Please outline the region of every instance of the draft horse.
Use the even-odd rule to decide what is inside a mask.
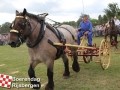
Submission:
[[[119,48],[117,46],[118,41],[117,40],[118,33],[118,29],[115,25],[115,23],[113,19],[111,20],[110,20],[108,24],[109,24],[108,28],[106,25],[105,32],[105,38],[107,38],[109,34],[110,39],[110,43],[111,45],[117,47],[115,48]]]
[[[56,28],[56,29],[47,23],[45,21],[45,16],[46,18],[47,14],[41,14],[40,16],[29,13],[28,13],[26,9],[24,9],[22,13],[21,11],[20,14],[16,9],[16,15],[15,19],[11,25],[10,36],[10,41],[9,45],[12,47],[18,47],[24,43],[25,41],[26,43],[28,48],[30,59],[30,66],[28,72],[29,77],[32,78],[36,78],[34,68],[41,62],[45,63],[47,67],[47,71],[48,81],[47,85],[45,86],[45,90],[54,90],[53,72],[54,61],[60,57],[62,57],[64,63],[64,67],[65,69],[63,75],[63,76],[67,77],[70,75],[69,68],[69,64],[68,59],[65,53],[64,52],[65,47],[56,47],[50,43],[49,42],[49,41],[54,42],[60,42],[64,41],[67,43],[73,44],[77,44],[74,39],[74,38],[76,35],[76,31],[72,26],[66,25],[62,25]],[[71,48],[72,52],[74,53],[73,56],[73,62],[72,67],[74,71],[79,72],[80,70],[80,68],[77,59],[77,54],[75,49]],[[35,89],[39,89],[41,86],[40,82],[35,81],[31,81],[31,84],[38,84],[39,87],[32,87]],[[63,36],[64,38],[66,40],[63,40]]]

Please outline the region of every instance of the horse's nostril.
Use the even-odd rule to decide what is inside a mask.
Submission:
[[[16,42],[10,42],[7,44],[12,45],[16,44],[14,43]]]
[[[11,42],[11,44],[17,44],[15,42]]]

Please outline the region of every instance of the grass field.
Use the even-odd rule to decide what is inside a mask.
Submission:
[[[102,70],[100,64],[93,62],[86,64],[82,62],[79,62],[81,69],[82,70],[78,73],[75,73],[72,69],[71,67],[72,61],[70,61],[70,70],[71,74],[69,79],[63,79],[62,75],[63,73],[63,63],[61,59],[55,61],[54,72],[54,78],[55,86],[55,90],[120,90],[120,46],[119,44],[119,48],[117,51],[116,49],[112,47],[111,51],[112,53],[111,58],[111,62],[110,67],[106,70]],[[17,48],[12,48],[9,46],[0,46],[0,74],[5,74],[13,76],[18,78],[21,77],[23,78],[28,77],[27,71],[28,69],[29,64],[29,60],[28,53],[26,45],[22,45],[21,47]],[[44,64],[40,63],[36,68],[36,76],[40,78],[41,78],[41,82],[42,84],[46,82],[47,80],[46,72],[46,68]],[[99,47],[100,42],[102,38],[94,38],[94,42],[96,42]],[[30,90],[32,89],[26,88],[20,88],[19,90]],[[18,90],[17,88],[11,88],[11,90]],[[0,86],[0,90],[6,90],[5,88],[1,88]],[[30,83],[28,82],[19,82],[22,83]],[[44,87],[40,89],[43,90],[44,90]],[[96,57],[95,59],[97,59]]]

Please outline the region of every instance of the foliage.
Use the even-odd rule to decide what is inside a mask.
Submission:
[[[98,18],[98,24],[104,24],[110,19],[113,17],[115,17],[116,16],[119,20],[120,18],[120,10],[117,3],[109,3],[107,8],[104,9],[104,13],[106,14],[102,15],[99,15]]]
[[[106,15],[109,19],[112,17],[113,17],[117,16],[117,18],[120,12],[120,10],[117,3],[109,3],[108,6],[108,8],[104,9],[104,11]]]
[[[90,19],[90,21],[91,21],[93,26],[98,25],[98,20],[96,19]]]
[[[10,30],[10,28],[9,28],[11,24],[12,23],[6,22],[5,23],[1,25],[0,29],[0,33],[8,33]]]
[[[108,19],[106,15],[103,15],[103,19],[102,17],[103,21],[103,23],[107,23]]]
[[[98,20],[99,22],[97,23],[102,24],[103,23],[103,19],[101,15],[98,16]]]
[[[63,22],[63,24],[67,24],[73,26],[73,27],[77,27],[77,23],[74,21],[69,21],[67,22]]]

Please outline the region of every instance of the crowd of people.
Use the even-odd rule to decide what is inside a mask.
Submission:
[[[104,25],[97,25],[93,27],[93,36],[97,36],[95,37],[99,36],[103,36],[105,31],[105,27],[107,27],[103,24]]]
[[[109,21],[105,24],[101,25],[97,25],[93,27],[93,36],[99,37],[100,36],[104,36],[106,26],[107,27],[109,27]],[[114,18],[110,18],[114,20],[115,24],[116,27],[119,28],[120,31],[120,20],[115,17]]]

